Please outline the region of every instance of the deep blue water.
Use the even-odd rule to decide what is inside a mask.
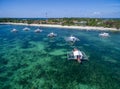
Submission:
[[[40,27],[43,31],[42,33],[34,33],[34,30],[38,28],[38,27],[28,26],[31,30],[29,31],[25,31],[21,30],[26,26],[8,25],[0,25],[0,85],[1,89],[7,89],[5,88],[12,89],[119,89],[120,87],[120,32],[109,32],[110,36],[110,37],[106,38],[102,38],[97,35],[102,32],[100,31],[91,31],[72,29],[50,28],[48,28]],[[69,61],[68,62],[66,53],[69,51],[73,50],[74,46],[81,50],[85,52],[89,57],[89,61],[85,61],[80,64],[76,61]],[[72,45],[68,43],[63,39],[71,35],[74,35],[80,39],[80,41]],[[47,36],[50,32],[54,32],[58,34],[58,36],[57,37],[53,39],[49,39]],[[13,33],[9,32],[14,28],[20,31],[16,33]]]

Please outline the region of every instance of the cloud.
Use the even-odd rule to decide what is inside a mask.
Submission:
[[[100,12],[93,12],[93,15],[100,15],[102,13]]]

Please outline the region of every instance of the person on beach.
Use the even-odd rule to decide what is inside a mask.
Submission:
[[[76,60],[80,63],[81,63],[82,55],[82,54],[78,49],[74,48],[73,53],[74,56]]]

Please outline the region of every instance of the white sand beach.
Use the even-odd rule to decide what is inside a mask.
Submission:
[[[120,29],[112,28],[99,27],[85,26],[64,26],[60,25],[46,24],[34,24],[20,23],[14,23],[8,22],[6,23],[0,23],[1,24],[5,24],[16,25],[20,25],[33,26],[47,27],[60,28],[64,28],[73,29],[86,30],[95,30],[108,31],[120,31]]]

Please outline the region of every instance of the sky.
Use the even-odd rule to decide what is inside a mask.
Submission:
[[[99,18],[120,18],[120,0],[0,0],[0,18],[8,17],[15,18],[48,18],[53,18],[70,17],[82,17]]]

